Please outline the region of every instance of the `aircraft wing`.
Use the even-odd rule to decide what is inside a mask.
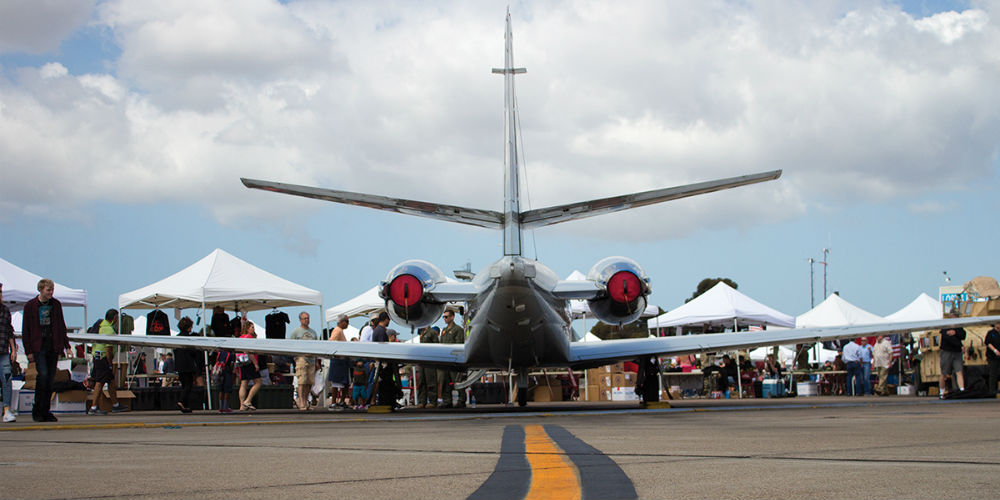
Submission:
[[[503,216],[500,212],[427,202],[387,197],[383,196],[289,184],[251,179],[241,178],[242,182],[246,187],[346,204],[383,210],[494,229],[503,229]]]
[[[629,194],[532,210],[521,213],[521,226],[525,229],[549,225],[663,202],[776,179],[782,174],[781,170],[741,176],[674,187]]]
[[[464,346],[460,344],[425,344],[328,341],[318,340],[254,339],[187,336],[183,337],[165,336],[104,335],[92,334],[68,334],[69,340],[74,342],[97,343],[172,348],[190,348],[204,350],[217,350],[222,349],[240,352],[294,356],[336,357],[349,358],[370,358],[415,363],[461,366],[465,364]]]
[[[570,364],[596,366],[646,355],[672,356],[704,352],[722,351],[799,343],[813,343],[818,341],[902,333],[927,330],[937,330],[945,327],[989,324],[1000,320],[1000,316],[957,318],[939,320],[832,327],[777,330],[713,334],[702,334],[655,338],[612,340],[600,342],[571,342]]]

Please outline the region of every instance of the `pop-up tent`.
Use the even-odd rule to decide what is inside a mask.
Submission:
[[[796,317],[796,326],[800,328],[823,327],[885,323],[885,319],[862,309],[848,302],[836,294],[831,294],[828,298],[812,309]]]
[[[42,277],[21,268],[3,259],[0,259],[0,281],[3,285],[3,302],[12,312],[22,310],[25,303],[38,295],[37,285]],[[69,288],[56,282],[53,296],[65,306],[77,306],[85,308],[85,323],[86,319],[87,294],[85,290]]]
[[[345,302],[329,308],[325,312],[325,321],[328,323],[335,322],[337,317],[342,314],[350,317],[365,316],[385,308],[385,300],[380,297],[378,291],[378,286],[374,286],[361,294]]]
[[[216,249],[206,257],[169,277],[144,287],[119,295],[119,309],[186,308],[199,308],[218,305],[237,311],[249,311],[301,305],[322,305],[322,294],[318,291],[304,287],[256,267],[220,249]]]
[[[896,322],[903,322],[942,319],[943,315],[942,304],[925,293],[922,293],[908,305],[893,313],[885,317],[885,321]]]
[[[201,309],[202,323],[207,325],[206,310],[218,305],[239,312],[294,306],[317,305],[322,315],[322,294],[318,291],[307,288],[270,273],[248,263],[220,249],[216,249],[207,256],[175,274],[142,288],[119,295],[119,309],[192,308]],[[208,376],[206,367],[206,379],[211,380]]]
[[[791,328],[795,326],[795,319],[791,316],[780,312],[756,301],[721,281],[706,292],[687,303],[673,310],[651,319],[646,323],[649,329],[688,325],[708,324],[719,325],[767,325]]]

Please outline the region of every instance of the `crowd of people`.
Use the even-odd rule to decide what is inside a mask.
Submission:
[[[217,350],[209,356],[211,388],[218,397],[218,412],[256,411],[255,399],[266,379],[270,379],[269,364],[293,371],[296,389],[295,406],[304,412],[318,406],[327,383],[332,395],[328,408],[333,412],[348,408],[365,409],[374,404],[398,408],[405,376],[397,362],[384,360],[332,358],[325,378],[318,381],[316,375],[324,361],[311,356],[299,356],[291,360],[248,352]],[[61,355],[72,356],[61,303],[53,297],[54,283],[45,278],[38,283],[38,295],[25,304],[22,331],[26,357],[36,370],[32,419],[38,422],[57,422],[50,408],[55,365]],[[835,374],[828,379],[830,393],[852,396],[869,395],[889,396],[889,372],[894,359],[892,344],[887,336],[878,336],[874,342],[862,337],[843,344],[835,360],[825,362],[817,371]],[[726,355],[702,368],[708,391],[726,393],[738,385],[760,397],[765,380],[779,380],[787,377],[785,367],[770,353],[762,363],[753,363],[742,355],[737,361]],[[175,372],[181,388],[177,409],[187,414],[197,409],[196,388],[205,385],[205,353],[194,348],[178,348],[161,356],[161,372]],[[415,366],[415,404],[420,408],[465,407],[465,391],[457,390],[457,401],[452,396],[454,385],[462,379],[462,372],[430,366]],[[87,413],[102,415],[109,406],[114,413],[123,409],[112,389],[118,379],[115,351],[110,343],[93,343],[88,381],[95,395]],[[949,328],[940,331],[940,376],[938,382],[940,398],[966,391],[963,345],[966,335],[964,328]],[[11,408],[11,378],[19,369],[16,362],[17,349],[9,309],[2,304],[2,286],[0,282],[0,390],[2,397],[4,422],[16,421],[17,416]],[[221,307],[215,308],[210,325],[212,335],[219,337],[257,338],[256,326],[243,315],[230,319]],[[465,331],[455,320],[455,310],[444,311],[444,327],[429,326],[419,331],[420,343],[465,343]],[[986,334],[985,341],[989,394],[995,396],[1000,375],[1000,322]],[[389,328],[390,316],[385,312],[373,314],[360,333],[360,342],[398,342],[398,333]],[[286,336],[294,340],[321,340],[319,334],[310,327],[310,315],[303,311],[298,315],[299,325]],[[95,327],[99,335],[116,335],[119,330],[119,311],[110,308]],[[327,337],[331,341],[347,341],[348,317],[341,315]],[[203,335],[193,332],[194,322],[187,316],[178,321],[179,337]],[[676,370],[697,365],[699,361],[693,356],[678,357]],[[288,322],[285,313],[274,313],[271,317]],[[228,401],[238,383],[238,401]],[[877,382],[872,384],[873,372]]]

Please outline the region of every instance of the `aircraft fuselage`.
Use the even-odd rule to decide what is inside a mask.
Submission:
[[[481,291],[477,299],[469,303],[468,318],[470,322],[466,344],[466,358],[470,367],[485,368],[523,368],[567,365],[572,334],[570,314],[565,300],[556,298],[547,292],[558,279],[553,271],[537,261],[519,256],[505,256],[478,273],[475,282]]]

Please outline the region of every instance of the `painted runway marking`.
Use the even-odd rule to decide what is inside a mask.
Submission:
[[[573,463],[564,455],[562,450],[553,442],[540,425],[527,425],[525,429],[525,451],[531,468],[532,474],[529,491],[524,500],[545,500],[555,498],[561,498],[569,500],[580,500],[581,494],[579,472]]]
[[[593,499],[597,498],[632,499],[637,497],[632,482],[616,463],[597,449],[584,442],[562,427],[555,425],[532,425],[520,426],[512,425],[505,428],[501,444],[501,456],[493,473],[469,498],[469,500],[514,499]]]

